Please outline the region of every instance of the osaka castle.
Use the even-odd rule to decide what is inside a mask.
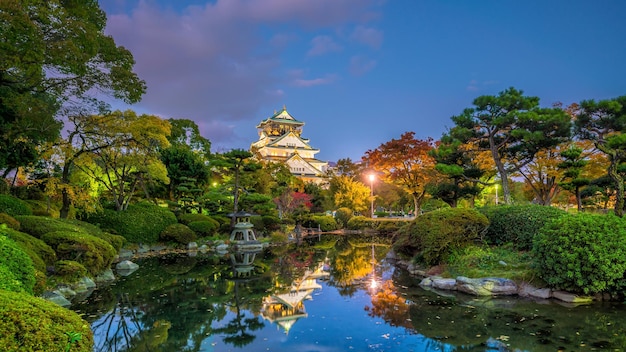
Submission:
[[[328,163],[315,158],[315,154],[319,153],[319,149],[312,148],[309,144],[309,140],[302,137],[301,135],[304,122],[296,120],[284,107],[281,111],[275,113],[270,117],[262,121],[256,126],[258,130],[259,140],[251,144],[251,151],[264,160],[268,161],[285,163],[289,168],[292,174],[306,182],[313,182],[319,184],[324,181],[323,177],[328,167]]]

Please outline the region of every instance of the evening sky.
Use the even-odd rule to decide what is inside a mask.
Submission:
[[[417,138],[439,138],[451,125],[450,117],[461,113],[479,95],[493,95],[512,86],[541,99],[542,107],[561,102],[566,105],[586,99],[606,99],[626,94],[626,0],[451,0],[447,1],[393,0],[99,0],[108,17],[107,33],[132,52],[136,61],[136,72],[147,82],[148,90],[142,101],[130,108],[166,118],[185,118],[194,120],[213,144],[212,151],[222,152],[234,148],[246,149],[258,139],[255,125],[284,106],[297,119],[305,122],[303,134],[319,150],[318,159],[332,161],[347,157],[357,162],[365,152],[407,131],[415,131]],[[115,103],[114,108],[129,108]]]

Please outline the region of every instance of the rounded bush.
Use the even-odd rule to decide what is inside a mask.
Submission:
[[[92,275],[96,275],[109,268],[115,256],[116,251],[109,243],[102,239],[85,233],[68,231],[56,231],[45,234],[41,239],[54,249],[59,260],[73,260],[78,262],[84,266]]]
[[[27,203],[17,198],[4,194],[0,194],[0,213],[5,213],[9,215],[14,217],[18,215],[31,215],[33,210],[29,207]]]
[[[75,332],[81,334],[81,340],[71,345],[71,352],[91,352],[93,348],[93,335],[88,323],[81,319],[77,313],[40,298],[34,297],[27,294],[0,290],[0,346],[3,351],[59,351],[64,350],[67,343],[67,332]]]
[[[204,214],[190,213],[186,213],[184,214],[180,214],[178,217],[178,221],[183,224],[187,225],[191,222],[200,221],[210,221],[213,219],[209,216]]]
[[[160,235],[160,239],[164,241],[172,241],[183,244],[188,244],[188,243],[196,240],[196,233],[191,229],[187,226],[183,224],[173,224],[168,226],[162,231]]]
[[[532,249],[533,239],[545,224],[556,218],[566,215],[568,213],[557,208],[547,206],[535,205],[514,205],[508,206],[489,207],[485,207],[478,210],[489,219],[490,224],[485,234],[485,241],[490,244],[499,245],[507,243],[512,243],[518,250],[528,250]]]
[[[317,224],[322,231],[333,231],[338,229],[338,225],[336,219],[330,216],[322,215],[320,216],[314,216],[313,219]]]
[[[350,219],[347,223],[346,227],[351,230],[360,230],[371,229],[376,228],[377,224],[376,220],[362,216],[354,216],[350,218]]]
[[[126,239],[122,236],[111,234],[104,231],[96,225],[86,222],[74,219],[55,219],[58,221],[74,226],[77,232],[85,232],[91,235],[102,239],[108,242],[118,251],[120,250],[126,241]]]
[[[12,216],[5,213],[0,213],[0,225],[2,224],[6,224],[6,226],[12,229],[16,230],[20,230],[20,223],[13,217]]]
[[[101,212],[93,214],[89,214],[85,220],[90,223],[94,224],[106,231],[123,236],[129,243],[154,243],[158,242],[160,233],[168,226],[178,222],[174,214],[166,208],[147,203],[138,203],[140,204],[129,205],[128,209],[124,211],[117,211],[109,209],[105,209]]]
[[[43,272],[46,272],[48,266],[51,266],[56,260],[56,254],[53,249],[44,242],[27,234],[7,228],[3,229],[0,229],[0,235],[4,235],[14,241],[19,246],[22,251],[30,257],[36,270]]]
[[[61,260],[56,262],[54,268],[54,276],[61,278],[61,281],[67,283],[73,283],[84,277],[88,275],[88,270],[80,263],[75,261],[67,260]]]
[[[564,216],[555,219],[546,225],[535,238],[533,249],[533,254],[540,274],[545,281],[554,288],[588,294],[623,290],[626,286],[624,274],[626,270],[626,220],[612,215],[599,215],[583,213]]]
[[[344,228],[347,226],[348,222],[353,216],[353,212],[351,209],[344,207],[337,209],[334,216],[338,225],[342,228]]]
[[[482,214],[472,209],[449,208],[434,211],[418,216],[415,220],[400,229],[394,240],[394,248],[399,252],[415,258],[429,265],[435,265],[445,262],[453,249],[461,248],[470,244],[479,239],[489,224],[488,219]]]
[[[28,255],[22,251],[18,245],[12,240],[0,234],[0,265],[3,269],[3,276],[7,277],[8,283],[4,283],[0,279],[0,289],[9,289],[15,291],[23,291],[32,295],[35,284],[35,269],[32,261]]]
[[[215,235],[220,224],[215,221],[193,221],[195,222],[190,222],[187,226],[199,236],[202,237],[207,237]]]
[[[404,223],[405,222],[395,221],[380,221],[376,229],[381,235],[383,235],[387,236],[393,234],[399,230]]]

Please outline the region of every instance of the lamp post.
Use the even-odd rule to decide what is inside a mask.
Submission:
[[[499,184],[495,183],[495,205],[498,205],[498,185]]]
[[[371,215],[372,219],[374,216],[374,198],[373,187],[373,183],[375,179],[375,175],[374,174],[370,174],[369,176],[370,184],[370,192],[371,206],[370,204]]]

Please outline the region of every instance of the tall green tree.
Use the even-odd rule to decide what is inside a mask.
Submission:
[[[130,103],[138,102],[146,89],[145,83],[133,72],[134,61],[131,53],[124,48],[116,45],[112,37],[105,34],[106,17],[96,0],[75,1],[59,0],[1,0],[0,8],[0,114],[2,145],[0,149],[0,167],[5,175],[10,169],[31,163],[39,157],[34,147],[58,137],[61,125],[57,118],[66,109],[85,106],[101,107],[104,97],[112,97]]]
[[[614,210],[616,215],[622,217],[624,213],[624,177],[619,169],[626,160],[626,96],[622,96],[614,99],[597,101],[592,100],[588,100],[581,102],[579,111],[576,117],[575,122],[576,132],[581,138],[593,141],[595,147],[607,156],[609,161],[608,174],[613,182],[616,200]]]
[[[251,159],[253,155],[251,152],[241,149],[234,149],[225,153],[218,155],[211,163],[213,166],[223,168],[232,175],[231,182],[233,198],[233,212],[236,213],[239,209],[239,199],[242,188],[241,182],[242,174],[252,172],[262,167]],[[231,220],[231,225],[234,224],[234,216]]]
[[[329,190],[333,197],[335,205],[338,208],[345,207],[357,212],[363,213],[367,211],[370,205],[370,190],[368,186],[360,182],[354,180],[352,177],[342,175],[331,178]]]
[[[559,184],[564,189],[575,194],[578,212],[582,211],[581,188],[589,184],[590,180],[584,177],[581,177],[583,169],[588,163],[583,153],[583,149],[573,144],[560,152],[561,162],[556,166],[563,171],[563,177]]]
[[[452,207],[457,207],[459,200],[466,198],[473,198],[479,194],[484,187],[485,183],[482,178],[488,174],[488,170],[482,169],[474,156],[475,153],[470,153],[466,151],[466,146],[459,141],[448,136],[444,135],[436,148],[431,151],[430,155],[434,157],[436,164],[435,168],[445,179],[434,186],[432,191],[433,197],[441,199]]]
[[[501,92],[496,96],[480,96],[473,101],[474,107],[465,109],[461,115],[451,117],[455,125],[448,133],[453,138],[472,145],[474,151],[490,151],[501,179],[504,199],[507,204],[511,204],[511,192],[509,182],[510,173],[517,171],[533,159],[539,150],[547,149],[563,142],[570,136],[570,117],[560,108],[539,108],[539,97],[524,96],[522,91],[511,87]]]

